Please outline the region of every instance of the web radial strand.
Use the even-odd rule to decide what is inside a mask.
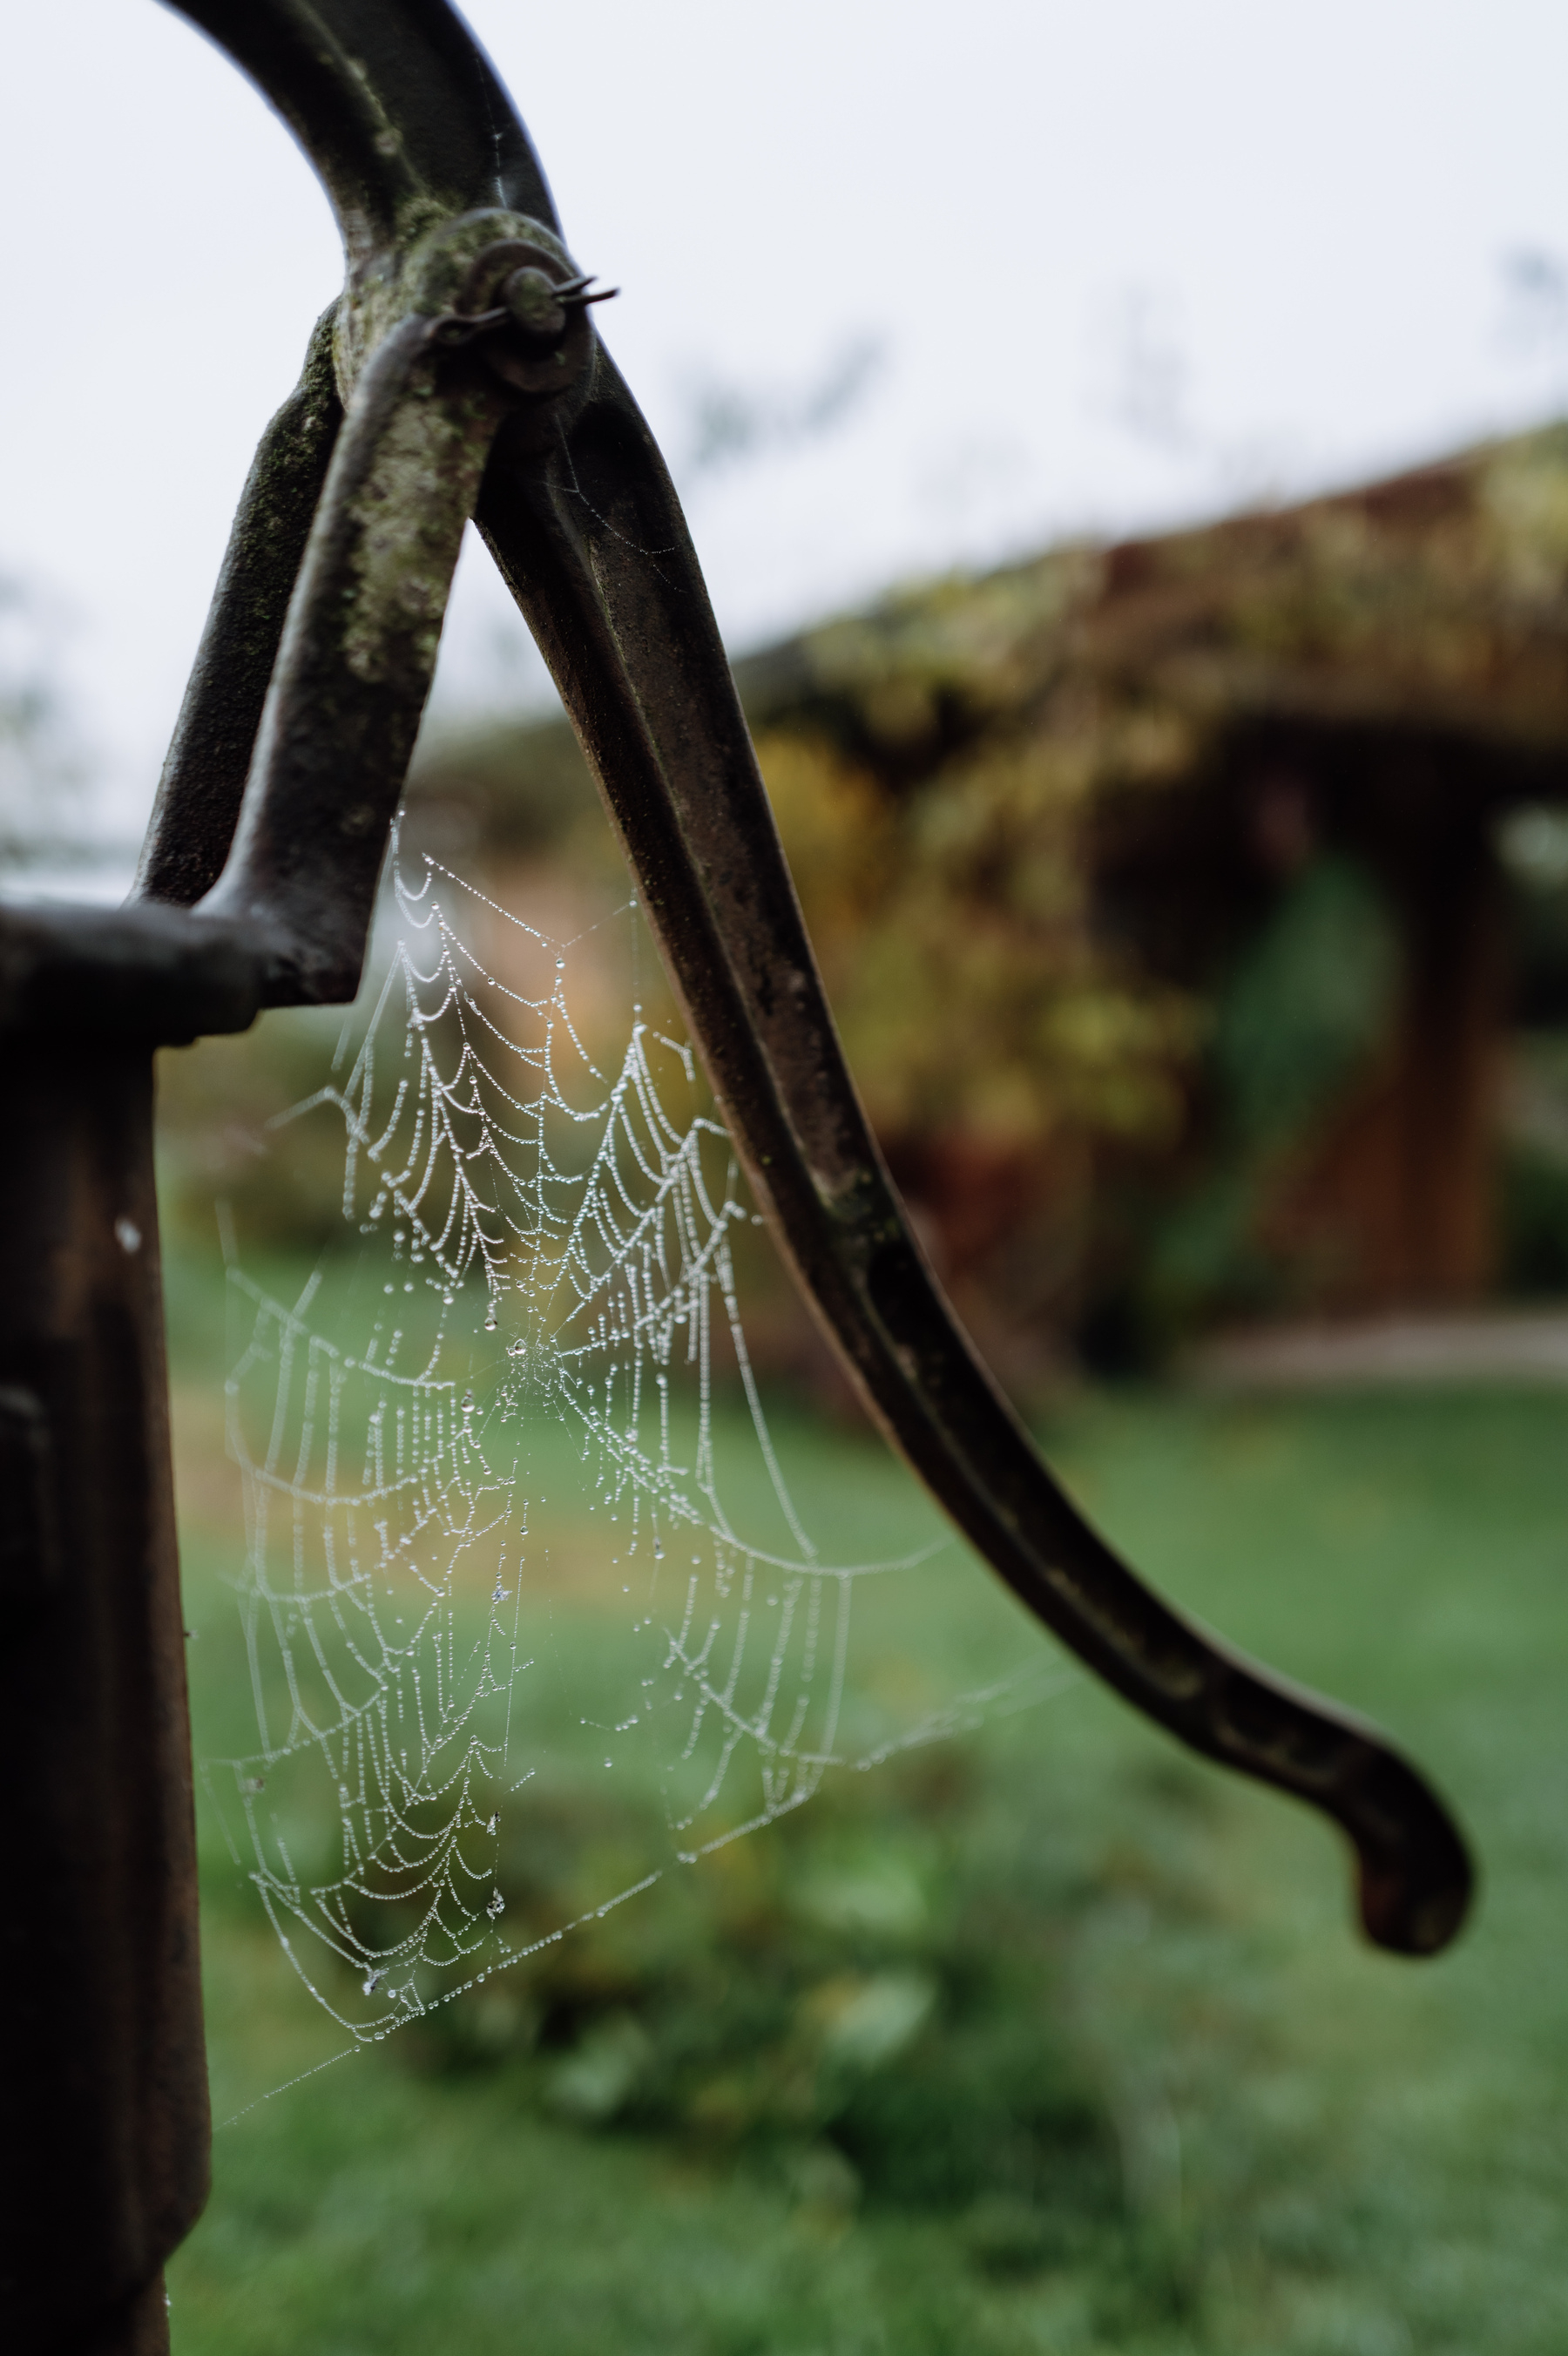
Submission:
[[[239,1592],[257,1729],[254,1748],[206,1764],[208,1788],[301,1979],[356,2039],[379,2038],[699,1856],[804,1804],[827,1772],[945,1735],[1021,1691],[1018,1679],[944,1699],[859,1759],[840,1738],[853,1604],[861,1581],[901,1564],[825,1562],[792,1496],[752,1372],[739,1306],[735,1245],[753,1226],[728,1137],[703,1093],[689,1048],[643,1014],[568,1001],[574,967],[592,969],[595,943],[560,947],[428,858],[400,868],[392,944],[363,1026],[327,1083],[284,1118],[341,1130],[346,1239],[292,1301],[280,1300],[231,1253],[229,1279],[241,1338],[226,1387],[229,1445],[244,1478],[247,1539]],[[582,1864],[580,1914],[548,1926],[508,1921],[500,1858],[559,1780],[614,1776],[652,1802],[632,1847]]]

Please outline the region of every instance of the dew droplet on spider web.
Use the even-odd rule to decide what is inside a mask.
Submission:
[[[239,1800],[225,1820],[297,1974],[355,2039],[373,2038],[660,1879],[809,1801],[826,1774],[973,1723],[994,1696],[917,1693],[905,1711],[860,1691],[846,1734],[856,1596],[936,1551],[828,1561],[798,1511],[752,1372],[738,1303],[735,1242],[755,1215],[688,1045],[624,991],[620,1015],[574,1013],[573,956],[428,858],[395,871],[396,921],[358,1032],[324,1085],[276,1128],[285,1151],[294,1121],[331,1122],[342,1141],[344,1241],[291,1301],[279,1299],[231,1252],[228,1275],[245,1334],[227,1381],[229,1446],[243,1474],[247,1540],[236,1583],[258,1726],[250,1753],[205,1763],[208,1789]],[[548,1922],[509,1897],[507,1840],[536,1812],[577,1807],[621,1811],[574,1884],[581,1912]],[[1061,1672],[1043,1651],[996,1690],[1043,1690]],[[631,1879],[598,1886],[600,1856],[637,1858]],[[398,1283],[415,1299],[389,1333],[379,1305]],[[613,918],[628,945],[641,918]],[[417,1290],[401,1269],[430,1266]]]

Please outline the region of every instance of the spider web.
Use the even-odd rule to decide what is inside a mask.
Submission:
[[[866,1766],[1055,1689],[1061,1672],[1049,1655],[857,1745],[844,1741],[846,1675],[857,1590],[936,1551],[844,1564],[824,1560],[790,1492],[751,1364],[737,1301],[736,1252],[758,1221],[688,1045],[643,1012],[591,1026],[568,1004],[569,951],[425,856],[394,867],[395,942],[360,1033],[345,1036],[331,1080],[283,1119],[341,1124],[344,1220],[359,1250],[328,1255],[294,1301],[278,1300],[225,1244],[242,1343],[227,1379],[227,1439],[245,1486],[246,1547],[236,1580],[255,1710],[255,1747],[203,1765],[236,1859],[251,1875],[294,1971],[356,2041],[380,2038],[713,1850],[805,1804],[831,1767]],[[643,1855],[603,1859],[585,1912],[536,1938],[510,1933],[496,1868],[504,1820],[562,1776],[592,1779],[620,1768],[657,1798],[660,1821]],[[585,1659],[580,1606],[599,1606]]]

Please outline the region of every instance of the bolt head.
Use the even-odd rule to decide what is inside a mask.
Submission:
[[[533,350],[542,352],[558,347],[567,328],[567,313],[557,298],[555,284],[543,270],[527,264],[512,272],[499,291],[499,299],[510,314],[518,334]]]
[[[592,359],[593,334],[586,310],[561,304],[559,292],[573,265],[553,252],[518,239],[505,239],[483,250],[475,257],[452,308],[460,316],[475,316],[501,307],[507,314],[506,326],[475,340],[473,349],[479,364],[527,399],[508,428],[514,442],[529,430],[524,423],[528,408],[537,408],[536,431],[549,443],[559,431],[562,402],[573,400],[585,384]]]

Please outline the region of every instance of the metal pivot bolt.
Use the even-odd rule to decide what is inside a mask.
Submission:
[[[613,298],[618,289],[592,290],[592,277],[571,271],[557,255],[523,239],[509,239],[488,246],[475,258],[453,314],[435,324],[435,336],[449,348],[474,342],[497,377],[527,400],[537,419],[539,402],[554,404],[582,383],[594,345],[586,322],[587,305]]]
[[[541,270],[529,264],[514,271],[501,287],[502,301],[526,348],[541,355],[558,348],[565,333],[568,315],[553,281]]]

